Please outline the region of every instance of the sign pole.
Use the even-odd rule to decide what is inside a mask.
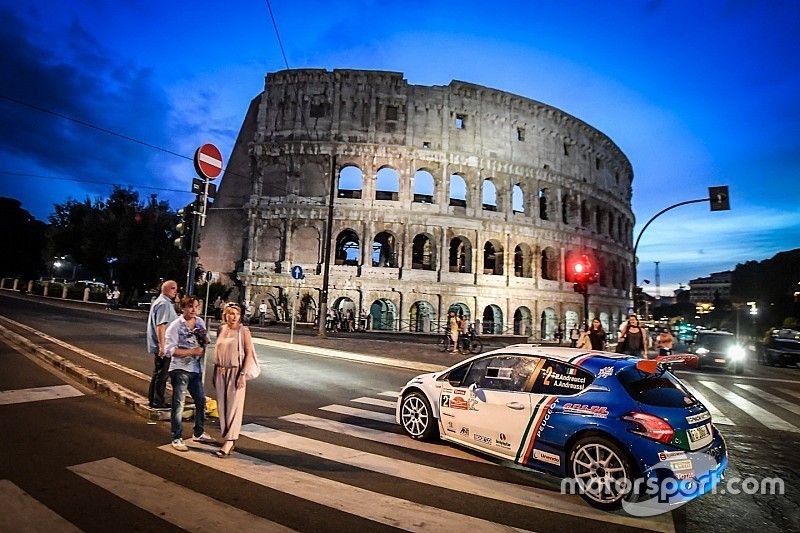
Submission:
[[[296,310],[297,296],[299,292],[299,279],[295,284],[294,296],[292,303],[292,313],[290,331],[290,343],[293,343],[294,334],[296,319]]]

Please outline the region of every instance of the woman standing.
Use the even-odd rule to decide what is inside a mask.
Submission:
[[[247,380],[257,377],[260,373],[249,329],[241,324],[241,312],[237,303],[226,303],[223,309],[222,316],[223,324],[217,339],[215,351],[214,384],[216,391],[222,440],[224,441],[221,449],[214,452],[217,457],[224,458],[229,456],[239,436],[242,420]]]
[[[639,357],[647,358],[648,346],[648,337],[647,330],[641,327],[637,316],[631,315],[627,323],[623,328],[620,334],[619,341],[617,348],[617,352]]]
[[[593,318],[591,325],[588,331],[588,337],[591,344],[591,350],[603,351],[605,348],[606,338],[606,334],[599,319],[597,318]]]

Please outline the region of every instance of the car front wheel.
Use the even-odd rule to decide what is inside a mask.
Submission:
[[[618,445],[609,439],[598,435],[593,435],[579,440],[571,449],[568,462],[569,474],[576,482],[581,495],[589,504],[596,508],[609,511],[620,508],[623,500],[635,497],[632,489],[635,477],[635,469],[625,453]]]
[[[412,438],[420,440],[429,440],[438,434],[438,424],[431,407],[430,403],[422,393],[418,391],[414,391],[404,396],[401,403],[400,412],[400,419],[403,430]]]

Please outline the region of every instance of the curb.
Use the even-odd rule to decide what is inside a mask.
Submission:
[[[147,398],[123,386],[101,377],[97,374],[57,354],[38,345],[26,338],[2,326],[0,330],[0,335],[14,347],[53,366],[62,372],[101,394],[131,409],[137,414],[151,421],[162,421],[170,419],[170,412],[154,409],[149,406]],[[183,418],[194,416],[194,408],[191,404],[184,408]]]

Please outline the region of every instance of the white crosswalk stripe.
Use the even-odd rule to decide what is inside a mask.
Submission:
[[[83,393],[77,389],[69,385],[59,385],[57,386],[52,386],[13,390],[0,391],[0,405],[5,405],[40,401],[83,396]]]
[[[722,412],[713,404],[708,399],[708,398],[695,388],[688,384],[686,380],[681,381],[691,394],[704,405],[712,415],[712,420],[714,424],[731,425],[736,425],[729,418],[722,414]]]
[[[54,531],[68,533],[79,533],[79,529],[10,481],[3,479],[0,483],[0,499],[3,503],[3,508],[0,514],[0,531],[5,532],[49,532]]]
[[[800,399],[800,391],[795,391],[788,389],[784,388],[780,388],[779,390],[784,393],[797,398]]]
[[[787,401],[779,397],[764,391],[757,387],[745,384],[735,383],[736,386],[745,390],[752,394],[760,397],[778,406],[795,414],[800,415],[800,406]]]
[[[227,460],[221,461],[209,453],[212,448],[192,442],[187,442],[191,452],[178,452],[169,445],[162,446],[161,449],[180,458],[201,464],[265,487],[331,508],[404,530],[426,532],[462,529],[476,531],[496,532],[523,531],[519,529],[477,518],[387,495],[289,468],[235,452]]]
[[[382,407],[395,408],[397,403],[396,401],[390,401],[379,399],[367,397],[361,397],[350,400],[353,402]]]
[[[115,458],[110,458],[73,466],[69,469],[91,482],[162,519],[188,531],[210,533],[227,530],[274,532],[290,532],[294,530],[224,503],[171,482]]]
[[[389,414],[334,404],[326,406],[320,407],[320,410],[337,413],[350,416],[372,420],[395,424],[395,418],[394,414]]]
[[[495,464],[477,455],[451,447],[444,443],[438,444],[424,442],[412,439],[404,435],[364,427],[299,413],[280,417],[280,418],[296,424],[312,427],[334,433],[347,435],[363,439],[426,452],[477,462]]]
[[[576,496],[569,496],[534,488],[437,468],[364,452],[288,433],[254,424],[248,424],[242,427],[242,435],[267,443],[325,459],[376,472],[469,494],[478,494],[484,497],[514,504],[623,525],[641,527],[645,521],[625,516],[611,515],[591,508]],[[656,526],[658,531],[669,530],[672,521],[670,517],[667,522],[656,520],[647,526]]]
[[[760,423],[768,428],[798,433],[800,433],[800,428],[797,427],[787,422],[743,397],[731,391],[715,382],[710,381],[700,380],[699,383],[712,391],[740,409]]]
[[[398,398],[399,396],[399,392],[395,391],[384,391],[378,394],[381,396],[385,396],[387,397]]]

